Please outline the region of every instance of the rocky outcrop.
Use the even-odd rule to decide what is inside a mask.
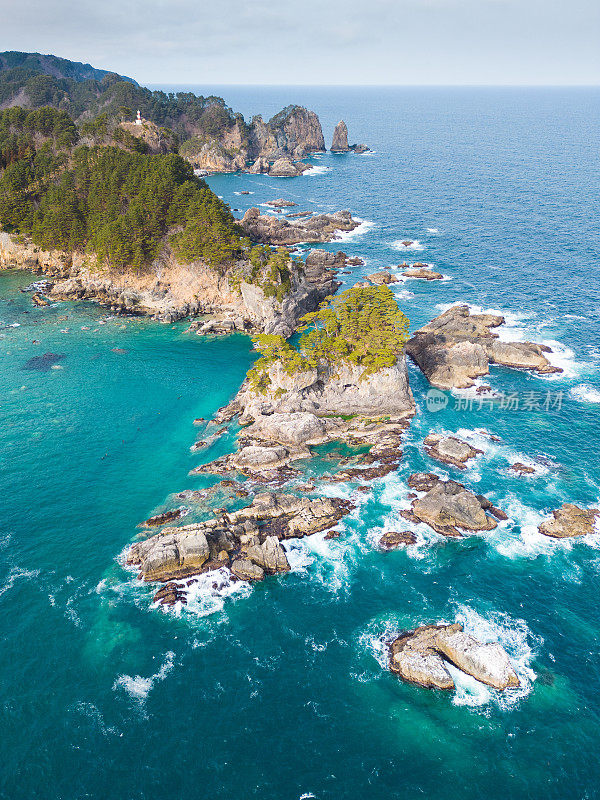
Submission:
[[[350,149],[348,142],[348,130],[345,122],[342,119],[336,126],[334,130],[331,147],[331,152],[348,152]]]
[[[497,526],[497,522],[490,514],[499,519],[507,519],[506,514],[493,506],[491,502],[481,495],[476,495],[461,484],[451,480],[443,480],[431,473],[415,473],[408,478],[408,485],[424,495],[413,500],[411,510],[400,512],[403,517],[415,523],[424,523],[438,533],[448,537],[461,538],[465,532],[494,530]]]
[[[312,153],[326,150],[321,126],[318,116],[312,111],[297,105],[290,105],[271,118],[268,123],[263,122],[261,115],[252,118],[249,128],[248,136],[250,157],[254,159],[262,157],[269,161],[273,161],[286,156],[295,159],[303,158]]]
[[[282,198],[278,198],[278,199],[266,202],[266,206],[267,205],[273,208],[279,209],[284,208],[295,207],[298,205],[292,201],[289,201]]]
[[[456,687],[446,665],[452,664],[462,672],[491,687],[500,691],[521,686],[519,678],[504,648],[497,642],[483,644],[464,631],[461,623],[450,624],[426,625],[400,635],[389,645],[389,664],[391,671],[410,683],[429,688],[451,690]]]
[[[580,537],[600,532],[600,510],[595,508],[589,509],[584,509],[570,503],[564,503],[561,507],[552,512],[553,519],[542,522],[538,529],[541,534],[554,538],[569,538]]]
[[[167,247],[147,272],[110,272],[98,265],[92,257],[81,254],[43,251],[29,242],[20,242],[6,233],[0,231],[0,268],[17,268],[28,269],[52,278],[43,291],[53,299],[94,301],[116,313],[146,315],[163,322],[172,322],[185,317],[206,317],[194,329],[200,333],[263,332],[289,336],[294,331],[301,316],[316,309],[324,298],[334,293],[340,284],[335,279],[335,270],[342,262],[331,254],[323,257],[313,256],[306,268],[291,265],[290,290],[280,302],[276,297],[266,296],[262,287],[243,279],[251,274],[251,265],[244,261],[234,263],[223,274],[201,262],[179,264]],[[237,276],[237,288],[232,284],[231,275]]]
[[[400,267],[405,267],[402,273],[404,277],[416,279],[423,279],[428,281],[444,279],[441,273],[435,271],[428,265],[418,263],[420,264],[414,264],[410,266],[406,265],[400,265]]]
[[[335,498],[301,498],[283,494],[263,493],[255,496],[250,506],[203,522],[176,528],[166,528],[151,538],[132,544],[127,553],[126,562],[139,570],[139,578],[145,581],[167,583],[225,567],[242,580],[260,580],[266,575],[289,571],[290,567],[285,551],[279,542],[292,538],[299,538],[333,528],[352,507],[349,502]]]
[[[472,447],[468,443],[453,436],[444,436],[440,434],[429,434],[423,441],[425,450],[430,457],[442,462],[456,467],[460,469],[465,469],[469,461],[484,451]]]
[[[367,276],[367,280],[374,285],[387,285],[399,282],[397,278],[388,271],[384,270]]]
[[[301,162],[294,163],[292,160],[286,157],[283,157],[276,160],[269,168],[268,173],[274,177],[296,177],[312,167],[312,165]]]
[[[440,389],[467,388],[474,385],[474,378],[489,374],[489,363],[535,371],[539,374],[548,374],[563,371],[550,363],[545,355],[552,350],[544,345],[528,342],[502,342],[493,330],[505,323],[504,316],[489,314],[471,314],[469,307],[464,304],[451,308],[418,330],[406,345],[405,350],[424,373],[432,385]]]
[[[339,232],[353,230],[359,226],[360,222],[354,219],[349,211],[340,211],[333,214],[321,214],[293,219],[277,217],[267,214],[261,215],[258,208],[251,208],[244,215],[240,223],[243,230],[254,241],[261,243],[275,245],[293,245],[301,243],[321,243],[334,241],[339,238]]]
[[[386,550],[397,549],[399,546],[415,544],[417,540],[416,534],[411,531],[390,531],[383,534],[378,543],[380,547]]]
[[[162,128],[152,122],[147,120],[143,120],[141,126],[133,122],[121,122],[119,127],[132,136],[144,142],[147,147],[149,152],[153,154],[164,154],[177,151],[177,140],[175,135],[170,129]]]

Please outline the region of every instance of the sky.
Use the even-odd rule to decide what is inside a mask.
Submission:
[[[50,53],[128,75],[143,84],[227,84],[524,85],[600,85],[600,0],[301,0],[73,0],[0,0],[0,49]]]

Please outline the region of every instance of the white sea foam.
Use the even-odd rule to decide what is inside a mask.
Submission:
[[[245,581],[232,580],[232,576],[227,568],[223,567],[219,569],[207,572],[197,577],[185,591],[187,601],[186,605],[179,603],[172,607],[161,607],[178,615],[185,611],[200,617],[204,617],[222,611],[227,599],[237,597],[247,597],[252,591],[250,584]]]
[[[450,666],[448,667],[457,687],[453,700],[454,705],[481,706],[492,701],[504,710],[508,710],[530,693],[536,676],[531,666],[535,653],[533,648],[539,648],[543,642],[543,638],[534,636],[524,620],[511,618],[508,614],[493,611],[484,617],[469,606],[457,605],[456,620],[464,625],[464,630],[482,643],[499,642],[507,652],[520,681],[520,687],[506,689],[501,692],[488,687]]]
[[[330,172],[332,168],[327,166],[321,165],[316,165],[307,170],[302,173],[302,176],[309,176],[309,177],[321,175]]]
[[[0,597],[15,586],[15,582],[26,579],[36,578],[40,575],[40,570],[30,570],[13,567],[10,571],[4,583],[0,585]]]
[[[594,404],[600,404],[600,389],[586,383],[580,384],[574,387],[570,390],[570,395],[575,399],[579,401]]]
[[[402,240],[396,240],[390,243],[390,246],[392,249],[404,252],[407,251],[420,251],[424,250],[424,247],[419,240],[413,240],[406,239]],[[405,246],[404,242],[409,242],[411,243]]]
[[[439,232],[440,231],[436,228],[426,228],[427,233],[432,234],[438,234]]]
[[[411,299],[415,297],[414,293],[408,290],[402,289],[400,290],[394,290],[395,297],[399,300],[407,300]]]
[[[165,654],[163,662],[159,670],[154,674],[147,678],[139,675],[132,676],[124,674],[120,675],[115,681],[113,685],[113,690],[123,689],[135,700],[143,704],[155,683],[163,681],[174,667],[175,652],[169,651]]]
[[[364,220],[358,217],[353,218],[361,224],[352,231],[345,231],[337,230],[335,233],[336,241],[349,241],[357,237],[365,234],[375,227],[375,222]]]

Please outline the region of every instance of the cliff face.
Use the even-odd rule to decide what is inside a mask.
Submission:
[[[282,159],[301,159],[313,152],[326,150],[320,121],[315,113],[299,106],[289,106],[277,114],[268,122],[264,122],[261,116],[255,116],[247,127],[239,117],[229,127],[216,137],[194,136],[183,144],[180,151],[195,167],[211,171],[223,172],[245,170],[260,172],[269,172],[269,165]],[[298,169],[286,172],[290,176],[300,174]],[[258,165],[250,170],[250,165],[259,161]]]
[[[267,413],[286,414],[300,412],[309,412],[317,416],[332,414],[381,416],[381,415],[412,416],[416,407],[409,384],[405,357],[401,355],[393,367],[385,368],[365,377],[363,368],[350,364],[319,367],[289,375],[277,361],[268,370],[270,384],[265,394],[256,393],[245,383],[235,400],[244,422],[260,418]]]
[[[143,125],[138,125],[133,122],[123,122],[119,124],[121,128],[136,138],[142,140],[148,147],[150,153],[155,154],[164,154],[176,151],[176,136],[169,130],[160,128],[152,122],[144,120]]]
[[[49,278],[52,284],[47,293],[55,299],[86,300],[97,302],[116,312],[151,316],[159,321],[170,322],[189,316],[207,315],[219,321],[218,331],[264,332],[288,336],[295,330],[300,316],[315,309],[324,298],[336,291],[339,284],[335,279],[335,272],[324,263],[314,262],[309,269],[293,268],[291,274],[291,290],[280,303],[275,297],[267,297],[260,286],[240,281],[239,290],[232,286],[231,271],[247,262],[240,262],[222,275],[201,261],[181,265],[167,249],[148,271],[139,274],[130,272],[115,273],[99,266],[94,258],[80,254],[42,251],[29,242],[21,243],[6,233],[0,231],[0,268],[30,269]]]

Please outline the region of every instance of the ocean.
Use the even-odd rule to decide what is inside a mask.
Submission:
[[[391,286],[413,330],[459,301],[506,316],[505,336],[547,343],[562,374],[542,377],[493,366],[488,383],[514,400],[500,408],[470,396],[447,395],[444,408],[427,401],[428,382],[413,364],[408,367],[417,405],[399,470],[375,482],[333,541],[319,534],[301,542],[293,554],[293,572],[252,586],[203,587],[182,612],[151,608],[152,588],[139,585],[120,559],[147,516],[180,503],[172,494],[214,483],[208,476],[188,477],[189,469],[232,448],[232,435],[221,438],[206,453],[192,453],[196,417],[209,417],[234,395],[254,357],[247,337],[202,338],[186,332],[188,326],[114,317],[92,304],[59,303],[39,309],[22,290],[35,278],[22,272],[0,273],[0,465],[0,798],[54,800],[187,798],[285,800],[344,800],[404,798],[598,798],[600,764],[594,754],[600,730],[600,614],[600,534],[579,542],[551,540],[536,533],[539,522],[564,501],[590,506],[600,503],[600,283],[600,160],[600,89],[239,87],[195,86],[197,93],[222,95],[235,110],[269,117],[288,103],[306,104],[320,115],[328,145],[336,121],[347,121],[351,142],[365,142],[373,151],[363,155],[315,154],[311,171],[294,180],[257,175],[214,175],[207,182],[237,213],[281,196],[298,204],[296,211],[349,209],[364,222],[329,248],[366,260],[341,278],[348,287],[365,275],[406,261],[431,263],[446,279],[435,282],[408,280]],[[460,622],[481,641],[501,641],[518,671],[522,688],[502,694],[458,675],[455,695],[405,685],[386,670],[382,638],[396,631],[440,620]],[[422,469],[455,478],[487,496],[509,516],[496,530],[455,541],[417,526],[417,545],[384,554],[375,546],[382,531],[407,528],[399,512],[409,506],[407,476]],[[457,432],[483,452],[463,474],[432,461],[420,446],[428,432]],[[508,469],[515,461],[533,465],[536,474],[519,478]],[[350,486],[325,484],[322,491],[350,497]]]

